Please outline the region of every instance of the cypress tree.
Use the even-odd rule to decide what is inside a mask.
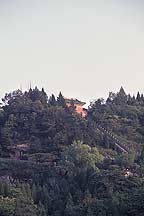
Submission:
[[[136,99],[139,103],[140,102],[141,98],[139,91],[138,91]]]
[[[51,106],[56,106],[57,104],[54,94],[53,96],[53,93],[49,99],[48,104]]]
[[[44,89],[45,88],[42,88],[41,95],[40,99],[43,105],[46,105],[48,101],[48,97]]]
[[[35,184],[33,184],[32,187],[32,196],[34,200],[35,203],[37,200],[37,189]]]
[[[58,98],[57,97],[57,102],[59,106],[66,107],[66,103],[64,98],[61,92],[60,91]]]
[[[119,93],[118,91],[117,95],[114,99],[115,104],[120,105],[128,103],[127,102],[127,96],[123,88],[124,87],[121,87]]]
[[[127,101],[130,106],[132,102],[132,98],[130,94],[128,94],[128,95],[127,99],[128,97]]]

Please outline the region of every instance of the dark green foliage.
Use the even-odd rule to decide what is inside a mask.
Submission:
[[[43,204],[40,202],[38,206],[38,216],[47,216],[47,214]]]
[[[37,87],[24,93],[18,90],[6,95],[3,100],[4,105],[0,111],[0,215],[3,216],[131,216],[144,215],[144,150],[143,146],[144,134],[144,97],[138,92],[136,97],[127,95],[122,87],[118,93],[110,93],[106,101],[99,99],[90,105],[87,117],[83,118],[75,111],[74,101],[71,102],[69,109],[61,92],[56,100],[53,94],[48,98],[43,88],[41,92]],[[115,146],[115,142],[113,136],[120,140],[121,144],[128,149],[128,153],[120,153]],[[106,129],[108,133],[104,132]],[[101,127],[105,128],[100,130]]]
[[[57,103],[59,106],[66,107],[66,103],[64,98],[61,92],[60,91],[58,98],[57,99]]]
[[[141,144],[142,146],[144,138],[143,127],[144,103],[143,97],[140,96],[140,93],[138,93],[137,98],[131,96],[126,94],[123,88],[121,88],[119,92],[117,94],[111,93],[110,94],[108,99],[104,102],[98,100],[94,103],[93,103],[89,109],[89,113],[88,118],[94,122],[95,123],[99,124],[111,132],[115,136],[126,146],[133,151],[134,150],[138,152],[139,153],[141,149]],[[103,146],[110,148],[112,148],[113,144],[111,139],[111,141],[104,137]]]
[[[57,104],[57,102],[54,95],[52,94],[49,99],[48,102],[49,105],[52,106],[56,106]]]
[[[0,194],[0,215],[3,216],[37,216],[37,213],[39,209],[39,207],[34,204],[33,199],[31,195],[31,191],[30,186],[29,184],[19,184],[19,186],[13,186],[7,183],[1,182],[0,183],[0,189],[1,187]],[[3,187],[3,192],[2,190]]]

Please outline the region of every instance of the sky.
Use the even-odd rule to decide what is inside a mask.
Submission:
[[[21,87],[24,90],[28,89],[31,81],[32,87],[38,86],[38,88],[44,87],[48,95],[52,93],[57,95],[61,91],[65,97],[76,98],[88,102],[101,97],[106,97],[110,91],[117,92],[122,85],[127,93],[136,94],[138,90],[144,92],[144,0],[0,0],[0,98],[6,93]]]

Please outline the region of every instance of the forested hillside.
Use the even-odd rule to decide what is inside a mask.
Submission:
[[[73,100],[70,107],[67,107],[66,102],[61,92],[57,98],[53,95],[47,95],[43,88],[41,91],[37,87],[26,92],[18,90],[8,93],[2,98],[2,102],[0,110],[0,216],[105,216],[144,215],[144,132],[144,96],[138,92],[137,96],[127,95],[122,87],[118,93],[110,93],[106,101],[99,99],[91,103],[87,111],[87,116],[84,118],[76,112]]]

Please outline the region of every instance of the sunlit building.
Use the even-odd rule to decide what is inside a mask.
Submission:
[[[65,98],[66,104],[68,107],[72,106],[73,105],[74,106],[77,113],[78,113],[83,117],[85,117],[87,114],[86,108],[85,110],[83,107],[86,103],[84,102],[82,102],[77,99],[72,98],[68,99],[70,98]]]

